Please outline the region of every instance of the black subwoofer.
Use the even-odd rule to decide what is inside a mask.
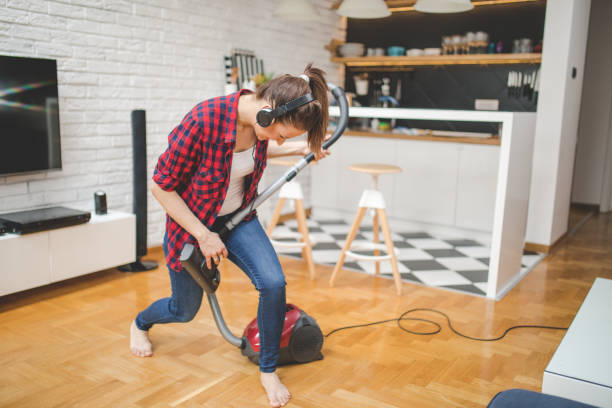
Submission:
[[[158,267],[157,263],[153,261],[147,261],[141,260],[141,257],[147,254],[147,172],[146,149],[146,114],[144,110],[135,110],[131,112],[133,155],[133,212],[136,216],[136,261],[130,264],[124,265],[118,268],[124,272],[133,272],[150,270]]]

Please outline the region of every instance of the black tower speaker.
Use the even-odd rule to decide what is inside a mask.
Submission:
[[[134,272],[150,270],[158,267],[157,263],[153,261],[143,261],[139,258],[147,254],[147,175],[146,152],[146,118],[144,110],[135,110],[131,112],[133,151],[133,212],[136,216],[136,261],[130,264],[120,266],[118,269],[124,272]]]

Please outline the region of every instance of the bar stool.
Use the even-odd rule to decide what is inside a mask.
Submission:
[[[282,186],[279,192],[279,198],[271,219],[266,231],[273,245],[278,248],[302,248],[302,258],[306,261],[309,273],[310,279],[314,279],[315,275],[314,264],[312,254],[312,246],[316,245],[316,241],[310,236],[306,220],[306,215],[303,203],[303,193],[299,182],[293,179]],[[298,226],[298,233],[292,232],[280,232],[274,233],[274,229],[278,223],[282,210],[287,199],[293,200]],[[267,160],[268,164],[287,166],[292,166],[296,164],[299,159],[278,158]],[[282,239],[291,239],[294,241],[279,241]]]
[[[335,266],[330,279],[330,286],[334,285],[339,271],[344,263],[346,257],[366,261],[374,261],[376,265],[376,274],[380,274],[380,261],[390,260],[397,294],[401,295],[401,277],[398,270],[396,253],[390,231],[386,214],[384,197],[378,189],[378,176],[382,174],[389,174],[401,172],[401,167],[392,165],[364,163],[366,164],[354,164],[349,166],[349,170],[370,174],[373,182],[373,189],[365,189],[360,197],[359,207],[339,259]],[[352,245],[367,209],[374,209],[373,222],[373,243]],[[385,244],[379,244],[379,221],[383,233]],[[366,250],[373,250],[375,255],[363,255],[356,252]],[[381,250],[386,251],[384,255],[379,254]]]

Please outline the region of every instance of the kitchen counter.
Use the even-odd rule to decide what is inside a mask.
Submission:
[[[361,190],[369,186],[368,181],[347,170],[348,165],[358,162],[375,162],[398,165],[404,171],[397,175],[381,178],[380,187],[386,199],[390,217],[409,221],[413,220],[435,225],[487,232],[490,237],[490,258],[487,297],[499,299],[522,278],[521,265],[525,235],[531,174],[531,166],[536,114],[531,112],[470,111],[454,110],[351,107],[348,114],[352,118],[403,119],[484,122],[499,124],[499,137],[485,138],[466,138],[408,135],[378,132],[356,132],[349,129],[339,141],[331,157],[313,168],[313,205],[351,212],[355,210]],[[315,181],[320,177],[337,178],[330,188]],[[330,116],[338,116],[338,107],[330,107]]]
[[[444,135],[434,131],[429,131],[423,130],[418,134],[410,134],[391,131],[375,131],[359,129],[347,129],[344,133],[345,136],[382,138],[395,139],[430,141],[456,143],[483,144],[486,145],[500,145],[501,143],[499,136],[495,135],[488,137],[453,136]]]

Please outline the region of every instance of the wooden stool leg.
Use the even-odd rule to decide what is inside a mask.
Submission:
[[[379,237],[378,216],[376,212],[375,211],[373,218],[373,240],[375,244],[379,244]],[[375,261],[375,272],[378,276],[380,273],[380,261]],[[374,253],[375,257],[380,255],[380,251],[378,249],[374,249]]]
[[[391,234],[386,216],[386,213],[384,209],[377,209],[378,217],[379,215],[382,231],[385,239],[387,250],[391,258],[391,265],[395,282],[396,287],[397,295],[401,295],[402,283],[397,264],[397,260],[392,239]]]
[[[308,230],[305,212],[302,199],[295,199],[296,216],[298,224],[298,229],[302,236],[302,240],[305,244],[302,250],[302,257],[306,260],[307,266],[309,271],[310,279],[315,279],[315,269],[313,260],[312,255],[312,249],[309,237],[309,230]]]
[[[272,233],[277,224],[286,199],[284,197],[280,197],[276,207],[273,213],[272,219],[271,219],[266,231],[268,236],[271,236]]]
[[[342,250],[340,257],[332,273],[330,280],[330,286],[333,286],[337,277],[338,272],[341,268],[344,262],[346,255],[346,251],[348,251],[359,229],[362,220],[367,208],[365,207],[360,207],[357,213],[350,231],[348,235],[343,249]]]

